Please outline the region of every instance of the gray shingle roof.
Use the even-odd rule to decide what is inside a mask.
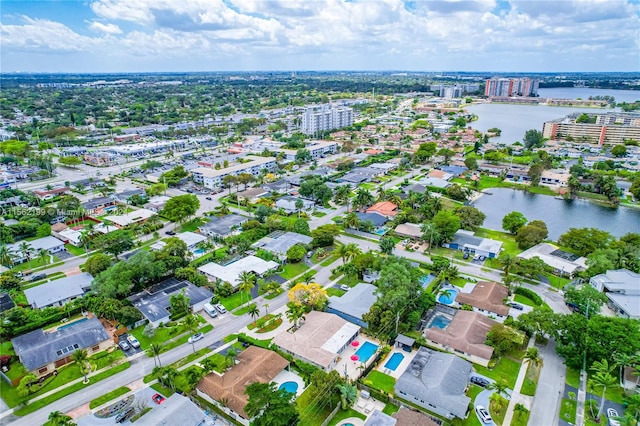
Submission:
[[[397,381],[395,387],[395,392],[399,394],[404,398],[426,407],[430,404],[440,409],[445,410],[460,418],[464,418],[471,400],[464,393],[469,380],[472,364],[454,355],[437,352],[421,347],[410,365]],[[416,400],[412,397],[417,397],[425,403]]]
[[[55,304],[68,299],[78,297],[84,294],[84,289],[90,288],[93,278],[90,274],[85,272],[80,274],[71,276],[56,280],[24,290],[25,295],[30,305],[36,308],[41,308]]]
[[[198,227],[204,233],[213,233],[222,236],[228,235],[232,232],[232,228],[240,225],[248,220],[247,217],[235,214],[230,214],[225,216],[219,217],[211,217],[208,222]]]
[[[372,222],[373,225],[377,227],[384,225],[388,221],[386,217],[378,213],[372,212],[374,213],[367,213],[357,212],[357,216],[359,220],[364,222],[368,221]]]
[[[97,318],[88,318],[63,328],[58,328],[57,331],[45,333],[42,328],[12,339],[14,350],[27,370],[31,371],[71,355],[76,350],[89,348],[111,338],[105,329]]]
[[[377,296],[375,295],[376,287],[371,284],[360,283],[348,291],[340,297],[332,296],[329,299],[329,308],[346,314],[353,317],[361,319],[364,314],[368,312],[377,299]]]

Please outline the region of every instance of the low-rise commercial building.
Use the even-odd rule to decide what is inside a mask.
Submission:
[[[223,187],[223,180],[225,176],[236,176],[240,174],[245,173],[258,177],[263,169],[265,169],[270,172],[276,170],[277,166],[276,159],[272,157],[267,157],[247,156],[243,158],[246,162],[241,163],[225,168],[220,169],[208,168],[199,168],[192,170],[192,177],[195,182],[201,184],[205,187],[211,189],[219,189]]]

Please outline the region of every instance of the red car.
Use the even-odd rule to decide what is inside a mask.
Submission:
[[[160,404],[164,402],[165,401],[165,397],[164,397],[158,393],[157,393],[152,396],[152,399],[156,404]]]

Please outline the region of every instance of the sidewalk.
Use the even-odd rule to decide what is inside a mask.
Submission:
[[[585,370],[581,370],[580,375],[580,385],[578,391],[576,409],[576,426],[583,426],[584,422],[584,407],[587,393],[586,389],[587,381],[587,374]]]
[[[528,361],[524,361],[521,366],[518,375],[507,409],[503,423],[505,425],[510,425],[514,414],[515,405],[519,403],[525,405],[530,411],[532,403],[532,397],[519,394],[525,379],[529,363]],[[535,335],[530,338],[526,349],[533,347],[535,343]]]

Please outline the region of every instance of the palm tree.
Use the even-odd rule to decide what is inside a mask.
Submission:
[[[195,331],[199,323],[195,316],[191,314],[190,314],[185,317],[184,322],[185,325],[192,335]],[[194,354],[196,352],[195,347],[195,342],[192,338],[191,342]]]
[[[227,351],[225,356],[227,363],[228,366],[231,366],[235,364],[235,359],[238,353],[236,349],[232,347],[230,347]]]
[[[357,399],[357,390],[356,386],[349,384],[345,383],[343,384],[339,384],[335,386],[340,393],[342,410],[345,410],[355,403]]]
[[[165,367],[162,367],[163,374],[163,378],[166,378],[171,388],[174,392],[176,391],[175,382],[176,377],[180,374],[179,373],[177,369],[173,367],[169,366]]]
[[[87,350],[81,349],[83,350],[76,350],[72,356],[72,360],[79,365],[80,370],[84,377],[83,383],[86,384],[89,382],[87,377],[88,369],[86,365],[88,360]]]
[[[266,317],[269,313],[268,311],[269,305],[270,304],[266,303],[263,305],[265,309],[265,315]]]
[[[506,253],[502,253],[497,259],[497,261],[500,266],[501,267],[505,277],[509,275],[511,268],[517,265],[518,258],[515,256]]]
[[[304,201],[303,203],[302,199],[297,199],[295,202],[295,206],[297,213],[299,219],[300,217],[300,211],[303,209],[304,205]]]
[[[374,200],[373,195],[367,190],[363,188],[359,188],[356,192],[356,195],[353,204],[356,209],[361,208],[365,208],[372,204]]]
[[[249,316],[254,320],[254,324],[256,319],[260,314],[259,308],[254,304],[248,311]]]
[[[24,256],[27,258],[27,262],[31,260],[31,256],[33,252],[33,248],[28,242],[24,241],[19,244],[19,250],[22,254]]]
[[[609,387],[613,387],[618,384],[618,380],[610,374],[615,367],[613,366],[609,366],[608,360],[604,359],[601,361],[595,361],[590,369],[596,372],[591,379],[592,387],[595,388],[602,388],[601,400],[596,419],[599,419],[603,411],[604,407],[606,389]]]
[[[640,416],[640,394],[635,393],[630,396],[626,397],[624,401],[626,405],[626,413],[631,414],[636,421]]]
[[[294,303],[289,303],[288,305],[289,309],[286,312],[287,319],[293,324],[295,330],[298,328],[298,321],[304,318],[305,311],[304,310],[304,306]]]
[[[302,280],[305,284],[309,284],[313,279],[313,278],[315,275],[315,271],[311,270],[309,270],[305,272],[301,278]]]
[[[54,411],[49,414],[47,424],[54,426],[75,426],[76,424],[71,417],[59,411]]]
[[[438,240],[438,232],[436,227],[434,223],[430,222],[427,222],[422,225],[421,229],[422,235],[422,240],[429,241],[428,252],[430,253],[434,241]]]
[[[522,358],[526,362],[535,367],[537,367],[542,364],[542,360],[539,356],[539,351],[537,347],[533,346],[533,347],[528,348]]]
[[[630,365],[634,357],[622,352],[617,352],[613,354],[613,358],[615,363],[619,368],[620,374],[620,385],[624,384],[623,383],[624,368],[628,365]]]
[[[510,398],[509,394],[507,391],[508,387],[508,383],[504,380],[500,380],[494,382],[487,386],[487,389],[492,390],[497,394],[497,395],[506,397],[507,399]]]
[[[356,212],[349,212],[344,216],[343,221],[343,225],[345,228],[349,228],[356,229],[358,226],[360,221],[358,217]]]
[[[212,360],[210,358],[206,358],[200,362],[200,364],[204,370],[204,374],[206,375],[212,372],[215,368],[217,364]]]
[[[244,292],[250,292],[255,285],[257,277],[253,272],[248,271],[244,271],[239,274],[238,279],[239,281],[238,288],[241,292],[241,301],[244,296]],[[247,301],[252,300],[250,296]]]
[[[9,268],[14,265],[16,258],[16,252],[11,248],[5,244],[1,244],[0,247],[0,264]]]
[[[342,245],[337,246],[333,253],[341,258],[343,262],[343,264],[346,264],[346,260],[348,256],[348,249],[346,248],[346,244],[342,244]]]
[[[162,367],[161,361],[159,357],[162,350],[163,345],[161,343],[157,342],[151,342],[147,351],[147,356],[152,356],[154,359],[154,363],[157,368],[159,366]]]
[[[349,243],[345,245],[345,249],[347,254],[347,259],[350,260],[359,255],[362,254],[362,250],[357,243]]]

